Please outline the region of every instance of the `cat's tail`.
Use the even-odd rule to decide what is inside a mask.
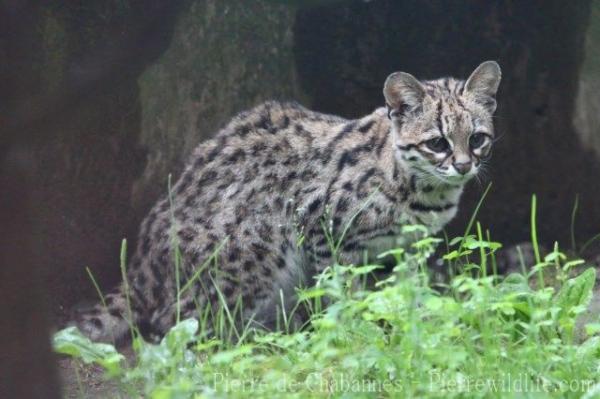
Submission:
[[[89,309],[79,312],[75,315],[74,320],[71,324],[76,326],[85,335],[93,341],[103,342],[116,344],[121,343],[126,340],[133,326],[137,324],[138,315],[134,311],[130,310],[127,299],[122,289],[118,290],[105,296],[103,301]]]

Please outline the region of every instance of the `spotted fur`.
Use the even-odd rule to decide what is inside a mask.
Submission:
[[[293,306],[295,286],[312,284],[316,275],[335,261],[323,227],[323,219],[335,238],[349,225],[339,252],[339,262],[356,264],[362,261],[366,250],[372,254],[396,245],[401,226],[408,223],[422,223],[436,233],[454,217],[464,185],[476,173],[492,145],[494,101],[500,78],[500,69],[494,61],[480,65],[466,82],[449,78],[420,82],[407,73],[391,74],[384,86],[386,105],[359,119],[349,120],[308,110],[295,103],[268,102],[238,115],[212,139],[198,146],[170,195],[159,200],[142,223],[136,248],[128,267],[127,278],[118,291],[106,297],[106,308],[99,306],[79,319],[78,326],[94,340],[117,341],[127,334],[129,322],[163,335],[175,321],[179,310],[182,318],[208,316],[224,303],[231,309],[241,305],[242,319],[270,329],[274,326],[279,306]],[[180,259],[180,269],[173,266],[176,258]],[[182,291],[177,306],[177,285]],[[475,133],[485,135],[474,140]],[[209,312],[198,315],[199,309]],[[476,140],[477,148],[469,145]]]

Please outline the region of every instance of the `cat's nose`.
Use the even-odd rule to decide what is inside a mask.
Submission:
[[[470,171],[472,166],[472,162],[464,162],[462,163],[453,163],[453,165],[456,170],[459,174],[464,175]]]

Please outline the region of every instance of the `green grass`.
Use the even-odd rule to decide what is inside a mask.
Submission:
[[[419,238],[410,248],[393,250],[384,254],[394,257],[397,264],[392,274],[374,284],[372,276],[378,265],[353,266],[336,264],[327,269],[312,288],[299,291],[302,304],[312,309],[310,325],[302,331],[285,333],[243,330],[232,335],[233,317],[226,308],[213,335],[202,334],[206,323],[192,319],[182,320],[157,344],[146,343],[138,335],[134,340],[135,361],[130,366],[112,345],[91,343],[72,327],[61,331],[54,336],[55,351],[105,367],[107,378],[117,381],[125,397],[172,398],[212,397],[388,397],[392,398],[505,397],[600,397],[600,319],[583,321],[596,278],[595,270],[561,253],[557,245],[544,257],[537,247],[535,197],[532,203],[532,240],[535,245],[536,265],[522,265],[523,272],[500,277],[496,272],[495,254],[501,247],[480,224],[471,222],[465,236],[445,241],[446,254],[442,257],[452,274],[443,285],[431,283],[427,260],[443,241],[426,235],[420,226],[406,226],[404,234]],[[324,309],[319,305],[326,296],[331,303]],[[285,326],[290,315],[282,315]]]

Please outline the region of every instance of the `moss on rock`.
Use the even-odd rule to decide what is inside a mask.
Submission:
[[[594,0],[591,5],[590,22],[586,33],[585,44],[585,55],[579,78],[578,89],[574,119],[574,124],[584,146],[593,151],[600,160],[600,0]]]
[[[293,49],[294,8],[268,1],[257,1],[245,4],[235,0],[191,1],[178,18],[170,47],[139,79],[142,114],[141,143],[147,150],[147,163],[142,176],[134,185],[134,206],[144,208],[159,195],[165,192],[168,173],[178,174],[187,156],[200,141],[209,137],[234,115],[267,99],[303,99],[296,77]]]

